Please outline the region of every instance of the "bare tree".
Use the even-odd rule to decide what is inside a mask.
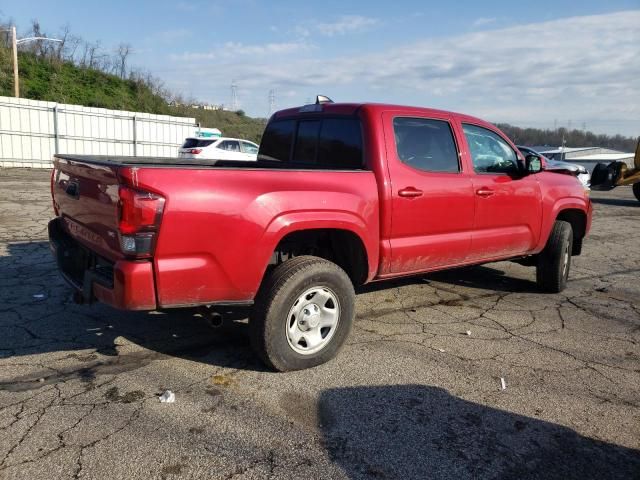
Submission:
[[[116,65],[113,66],[117,68],[117,73],[122,80],[126,77],[126,73],[127,61],[129,56],[132,52],[132,48],[130,44],[126,43],[122,43],[117,47],[116,57],[117,61]]]
[[[94,43],[87,43],[87,63],[86,65],[90,68],[97,69],[98,64],[99,60],[102,56],[100,52],[101,44],[99,40]]]
[[[78,63],[77,60],[76,55],[80,46],[82,42],[81,38],[75,35],[69,35],[66,40],[65,47],[63,54],[64,59],[73,63]]]

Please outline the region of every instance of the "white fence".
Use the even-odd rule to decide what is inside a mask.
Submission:
[[[50,168],[53,153],[97,155],[117,155],[171,157],[177,155],[177,149],[187,137],[193,135],[199,127],[194,118],[177,117],[62,104],[0,96],[0,167],[33,167]]]

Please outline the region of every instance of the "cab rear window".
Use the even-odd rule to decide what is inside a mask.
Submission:
[[[352,117],[336,118],[328,117],[326,118],[302,119],[297,120],[289,119],[272,121],[267,127],[263,136],[257,160],[263,162],[265,167],[301,169],[331,169],[352,170],[364,169],[363,147],[360,120]]]

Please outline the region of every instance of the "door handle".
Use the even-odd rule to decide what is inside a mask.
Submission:
[[[494,195],[495,192],[493,190],[486,188],[481,188],[476,191],[477,196],[478,195],[484,197],[488,197]]]
[[[407,187],[398,191],[398,195],[401,197],[405,197],[410,198],[418,197],[423,195],[423,191],[417,189],[413,187]]]

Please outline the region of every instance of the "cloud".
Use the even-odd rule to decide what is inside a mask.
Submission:
[[[366,31],[381,23],[379,20],[374,18],[357,15],[343,15],[330,22],[304,22],[295,26],[291,29],[291,33],[300,38],[305,38],[310,37],[315,34],[328,37],[341,36],[354,33],[358,33]]]
[[[170,59],[175,61],[189,62],[222,59],[235,59],[239,57],[253,56],[254,57],[274,56],[290,54],[311,48],[309,44],[302,42],[269,43],[263,44],[246,44],[239,42],[227,42],[207,52],[186,52],[182,54],[171,54]]]
[[[482,26],[494,23],[498,20],[494,17],[479,17],[481,18],[477,18],[473,23],[473,26],[478,27],[478,26]]]
[[[320,34],[331,37],[332,36],[343,35],[356,32],[361,32],[371,28],[379,23],[378,19],[357,15],[345,15],[330,23],[320,23],[316,25],[316,29]]]
[[[416,42],[372,53],[323,58],[321,49],[313,47],[313,55],[308,55],[309,45],[305,43],[255,45],[229,44],[224,66],[195,62],[210,54],[183,54],[180,74],[192,75],[193,92],[208,91],[206,86],[218,82],[226,86],[230,77],[238,79],[247,97],[245,105],[251,113],[251,95],[255,96],[255,111],[262,114],[265,92],[270,88],[308,92],[324,91],[334,97],[357,101],[366,100],[427,105],[474,114],[496,121],[506,121],[523,124],[529,122],[553,122],[554,118],[573,119],[575,123],[584,121],[593,128],[600,124],[603,130],[614,122],[627,126],[614,127],[631,135],[640,124],[640,102],[638,98],[638,80],[640,76],[640,57],[636,54],[640,41],[640,10],[608,14],[576,17]]]

